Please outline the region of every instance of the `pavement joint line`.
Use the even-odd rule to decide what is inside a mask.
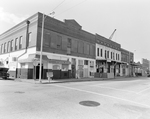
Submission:
[[[67,88],[66,89],[74,90],[82,92],[89,93],[101,96],[112,98],[119,100],[120,100],[132,103],[140,105],[146,107],[150,108],[150,106],[145,104],[140,103],[129,100],[121,98],[120,98],[113,96],[102,94],[91,91],[89,91],[81,89],[74,88],[70,87],[64,86],[54,84],[50,84],[57,87]]]
[[[98,86],[94,86],[96,87],[105,88],[115,90],[127,92],[132,93],[138,94],[136,92],[132,91],[125,90],[114,88],[108,87]]]
[[[150,87],[148,88],[147,88],[137,93],[138,94],[142,93],[150,89]]]

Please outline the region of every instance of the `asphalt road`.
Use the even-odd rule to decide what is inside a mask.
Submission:
[[[24,82],[18,82],[11,80],[0,80],[0,119],[150,119],[150,78],[145,78],[131,79],[127,78],[129,79],[115,80],[97,81],[75,82],[58,83],[44,84],[35,84]]]

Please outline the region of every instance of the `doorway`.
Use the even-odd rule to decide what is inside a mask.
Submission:
[[[39,79],[40,69],[40,64],[36,65],[38,66],[34,66],[34,70],[36,70],[36,79]],[[41,74],[41,78],[43,78],[43,63],[41,69],[42,69],[41,72],[42,70]]]

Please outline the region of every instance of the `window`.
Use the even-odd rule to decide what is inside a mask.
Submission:
[[[111,59],[113,59],[113,55],[111,51]]]
[[[84,54],[89,55],[90,51],[90,45],[84,42]]]
[[[83,60],[78,60],[78,65],[83,65]]]
[[[5,43],[4,46],[4,53],[8,52],[7,51],[7,43]]]
[[[77,40],[73,39],[75,40],[72,40],[72,45],[71,49],[73,50],[70,51],[74,52],[77,52],[78,47],[77,44],[78,46],[77,42],[78,44]]]
[[[69,41],[67,43],[67,47],[70,48],[71,48],[71,39],[69,37],[67,41]]]
[[[84,60],[84,65],[88,65],[88,60]]]
[[[115,55],[113,51],[113,60],[115,60]]]
[[[19,49],[22,49],[22,38],[24,37],[20,36],[19,41]]]
[[[101,49],[101,57],[103,57],[103,49]]]
[[[90,61],[90,67],[94,67],[94,61]]]
[[[62,64],[62,71],[68,71],[69,67],[67,64]]]
[[[79,41],[78,44],[78,53],[83,53],[83,51],[84,45],[82,41]]]
[[[1,46],[1,53],[3,53],[3,43]]]
[[[105,58],[107,58],[107,51],[105,49]]]
[[[117,56],[117,52],[116,55],[116,60],[118,60]]]
[[[109,51],[107,51],[107,58],[109,58]]]
[[[118,61],[119,59],[119,53],[118,55]]]
[[[94,45],[90,45],[90,54],[91,56],[95,56],[96,55],[95,52],[95,46]]]
[[[61,49],[62,39],[62,37],[58,35],[57,36],[57,42],[56,40],[57,44],[57,49]],[[70,44],[70,46],[71,46],[71,45]]]
[[[8,41],[7,46],[7,52],[10,52],[10,41]]]
[[[97,48],[97,56],[99,56],[99,48]]]
[[[44,47],[50,47],[51,39],[51,34],[49,33],[44,33],[43,40],[44,40],[43,44],[44,42]],[[56,38],[56,40],[57,40],[57,39]]]
[[[18,42],[18,38],[16,38],[15,41],[15,50],[17,50]]]
[[[0,55],[1,53],[1,44],[0,46]]]
[[[11,40],[11,42],[10,45],[11,43],[10,51],[13,51],[13,40]]]

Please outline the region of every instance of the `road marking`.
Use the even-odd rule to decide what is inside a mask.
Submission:
[[[115,88],[108,87],[98,86],[94,86],[97,87],[109,89],[121,91],[132,93],[138,94],[134,91],[131,91],[119,89]]]
[[[150,89],[150,87],[148,88],[147,88],[137,93],[138,94],[142,93]]]
[[[112,98],[124,101],[136,104],[146,107],[150,108],[150,106],[145,104],[140,103],[129,100],[121,98],[120,98],[113,96],[102,94],[91,91],[89,91],[81,89],[74,88],[65,86],[63,86],[55,84],[50,84],[57,87],[60,87],[72,90],[76,90],[77,91],[89,93],[101,96]]]

